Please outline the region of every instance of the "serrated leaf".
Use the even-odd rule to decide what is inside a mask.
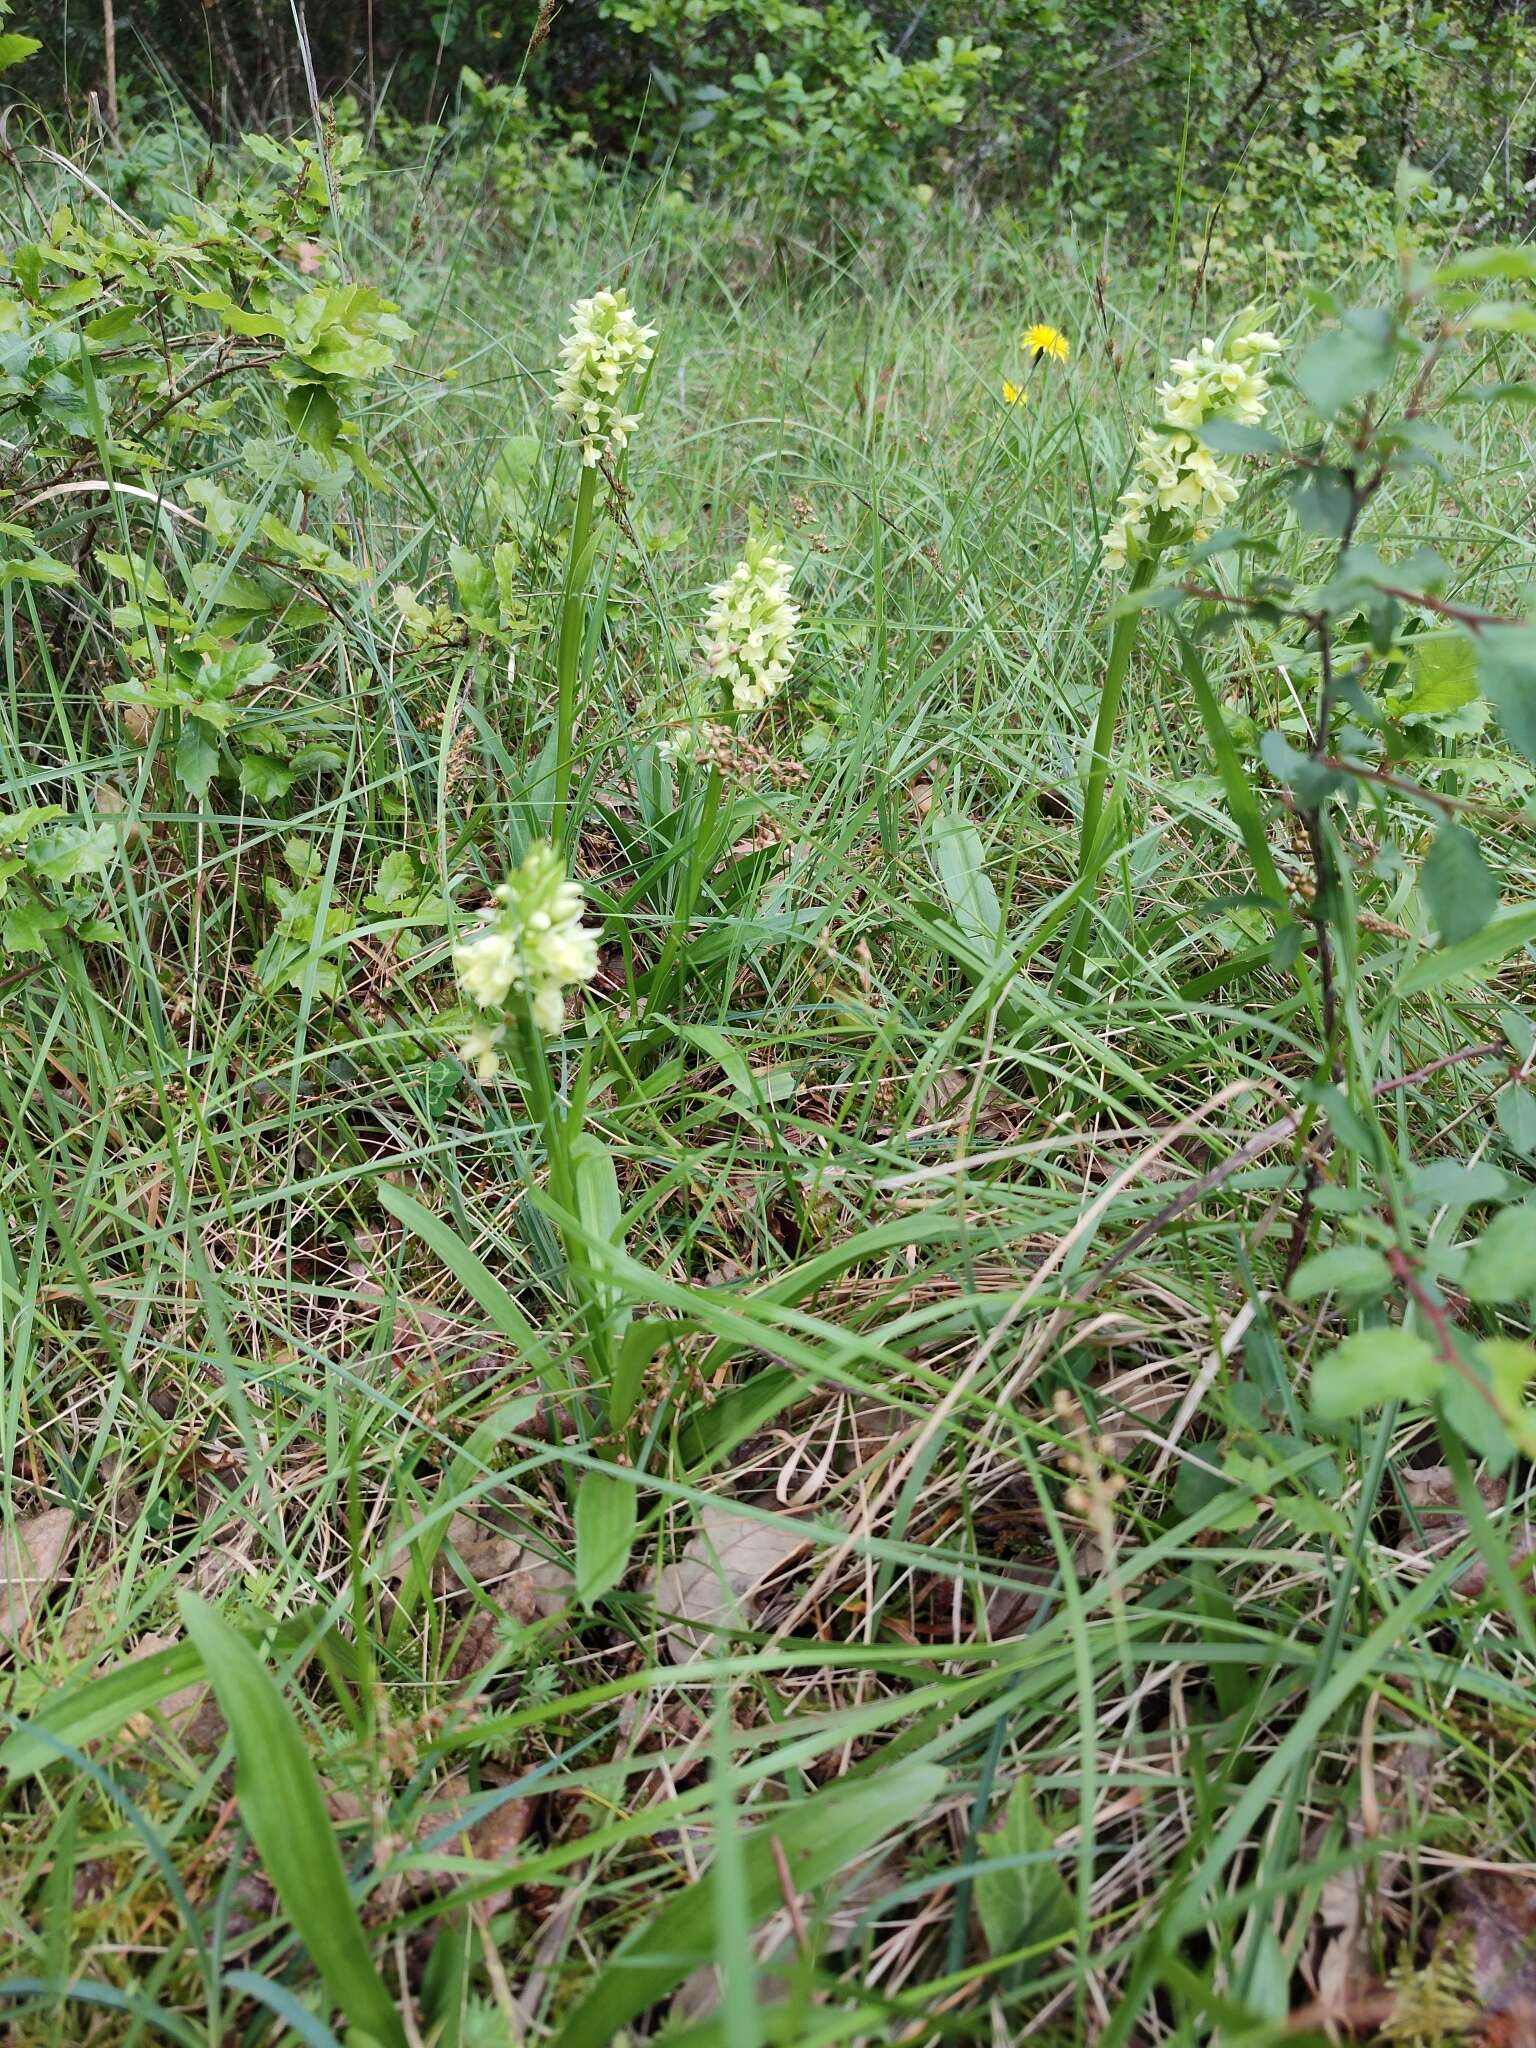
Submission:
[[[1469,1299],[1481,1305],[1518,1301],[1536,1293],[1536,1204],[1527,1203],[1502,1210],[1471,1248],[1462,1284]]]
[[[368,900],[370,908],[384,910],[413,900],[420,893],[421,881],[416,861],[408,851],[397,849],[383,857],[378,866],[373,894]]]
[[[1030,1779],[1023,1775],[1012,1788],[999,1826],[977,1837],[980,1865],[973,1881],[975,1906],[991,1957],[1005,1954],[1030,1944],[1054,1940],[1065,1934],[1075,1923],[1074,1897],[1063,1875],[1054,1833],[1038,1812]]]
[[[1426,722],[1456,712],[1479,697],[1477,653],[1470,637],[1459,631],[1418,635],[1409,643],[1406,681],[1389,693],[1386,707],[1393,718],[1403,722]]]
[[[1391,1288],[1391,1274],[1383,1255],[1373,1248],[1361,1245],[1338,1245],[1308,1258],[1298,1267],[1286,1291],[1292,1301],[1305,1302],[1329,1291],[1355,1301],[1381,1297]]]
[[[33,872],[62,886],[82,878],[104,873],[115,861],[119,848],[118,832],[113,825],[103,824],[95,827],[59,825],[41,828],[29,840],[26,851],[27,865]]]
[[[1484,861],[1476,836],[1452,819],[1442,825],[1420,871],[1420,884],[1444,945],[1469,939],[1484,928],[1497,911],[1499,899],[1498,884]]]
[[[63,807],[58,805],[41,805],[29,807],[16,813],[0,814],[0,847],[13,846],[28,839],[40,826],[63,818],[67,815]]]
[[[1399,1327],[1385,1326],[1354,1334],[1314,1363],[1312,1382],[1312,1410],[1324,1420],[1346,1419],[1393,1400],[1425,1401],[1437,1393],[1446,1369],[1427,1340]]]
[[[45,954],[49,951],[48,936],[65,928],[69,918],[64,910],[35,901],[16,903],[7,908],[0,930],[0,950],[7,954],[37,953]]]
[[[44,46],[39,40],[29,35],[9,32],[0,35],[0,73],[32,56]]]
[[[297,771],[287,763],[262,753],[250,753],[240,757],[239,782],[241,791],[259,803],[270,803],[285,797],[297,778]]]
[[[175,754],[175,769],[178,781],[198,800],[204,799],[210,784],[218,770],[220,757],[219,750],[211,729],[200,720],[191,716],[184,716]]]

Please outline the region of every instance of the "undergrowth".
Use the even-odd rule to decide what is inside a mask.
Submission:
[[[1518,317],[1469,319],[1484,290],[1404,304],[1394,266],[1315,268],[1335,308],[1259,275],[1250,294],[1281,341],[1266,442],[1215,439],[1258,545],[1153,530],[1136,611],[1100,551],[1170,357],[1242,312],[1159,272],[947,216],[865,259],[723,225],[663,192],[593,186],[511,242],[348,140],[161,167],[142,213],[92,164],[21,147],[6,198],[0,1044],[6,1707],[0,1891],[17,2041],[376,2042],[1268,2041],[1473,2022],[1464,1872],[1531,1865],[1526,1349],[1533,1289],[1529,693],[1520,655],[1489,717],[1473,655],[1522,613],[1531,566],[1528,270],[1505,265]],[[547,840],[579,883],[592,957],[478,1010],[453,975],[493,889]],[[571,302],[620,284],[658,339],[632,375],[637,426],[587,471],[551,402]],[[793,569],[794,665],[762,702],[709,696],[709,595],[754,546]],[[1446,435],[1386,433],[1425,351],[1435,395],[1498,386]],[[1091,758],[1112,635],[1126,695]],[[1316,715],[1324,646],[1350,691]],[[1399,308],[1350,348],[1349,307]],[[1035,321],[1068,338],[1068,360],[1019,342]]]

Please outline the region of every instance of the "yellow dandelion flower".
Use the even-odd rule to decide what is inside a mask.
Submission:
[[[1023,386],[1016,385],[1005,379],[1002,383],[1002,396],[1005,404],[1012,406],[1026,401],[1027,394]]]
[[[1046,324],[1036,324],[1029,327],[1021,336],[1021,346],[1024,352],[1037,361],[1043,356],[1049,356],[1063,363],[1067,362],[1070,353],[1069,342],[1061,332]]]

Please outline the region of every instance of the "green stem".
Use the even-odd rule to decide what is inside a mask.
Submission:
[[[558,1098],[551,1073],[549,1052],[530,1012],[510,1021],[517,1062],[528,1102],[544,1138],[551,1197],[562,1214],[578,1214],[576,1184],[570,1152],[572,1116]],[[590,1354],[605,1353],[606,1335],[600,1314],[596,1310],[589,1258],[583,1242],[562,1230],[560,1234],[566,1261],[566,1292],[587,1338]],[[579,1432],[586,1437],[585,1405],[577,1399],[573,1408]],[[595,1368],[606,1361],[593,1354],[588,1360]]]
[[[654,1012],[667,1001],[669,981],[674,971],[703,886],[708,855],[718,817],[723,779],[718,767],[710,767],[699,823],[691,837],[688,857],[672,923],[661,957],[651,977],[647,1014]]]
[[[1132,652],[1141,617],[1140,610],[1124,612],[1116,619],[1087,768],[1080,838],[1079,875],[1086,873],[1101,821],[1113,741]],[[1128,594],[1137,595],[1150,584],[1160,559],[1156,553],[1144,557],[1136,566]]]
[[[1141,613],[1140,609],[1122,612],[1115,622],[1085,776],[1083,809],[1079,841],[1078,881],[1085,884],[1103,863],[1097,859],[1097,842],[1103,818],[1105,793],[1115,732]],[[1091,919],[1091,906],[1085,895],[1063,954],[1063,970],[1068,981],[1077,979]],[[1130,596],[1147,588],[1156,572],[1162,550],[1156,550],[1139,561],[1131,577]]]
[[[579,484],[562,593],[557,661],[558,701],[554,798],[551,836],[558,845],[564,845],[572,770],[573,738],[587,625],[585,590],[591,562],[591,538],[598,474],[595,468],[583,468]]]

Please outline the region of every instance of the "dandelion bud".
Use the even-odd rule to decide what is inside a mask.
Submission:
[[[591,981],[598,967],[597,938],[581,921],[585,906],[581,887],[569,877],[553,847],[543,842],[532,847],[516,873],[494,891],[495,906],[481,935],[454,949],[453,962],[464,996],[482,1010],[499,1009],[515,989],[529,996],[536,1025],[545,1035],[556,1035],[564,1025],[564,989]],[[471,1032],[462,1054],[495,1071],[495,1046],[501,1034],[499,1029]]]
[[[760,710],[769,703],[788,679],[792,666],[799,609],[789,595],[791,571],[784,559],[764,540],[754,538],[729,578],[713,589],[702,644],[706,667],[711,678],[729,689],[732,708],[739,712]]]
[[[601,291],[574,304],[572,326],[561,344],[561,366],[557,376],[554,409],[576,422],[584,467],[592,468],[624,448],[641,415],[623,411],[621,402],[629,375],[651,360],[656,328],[641,326],[623,291]]]

